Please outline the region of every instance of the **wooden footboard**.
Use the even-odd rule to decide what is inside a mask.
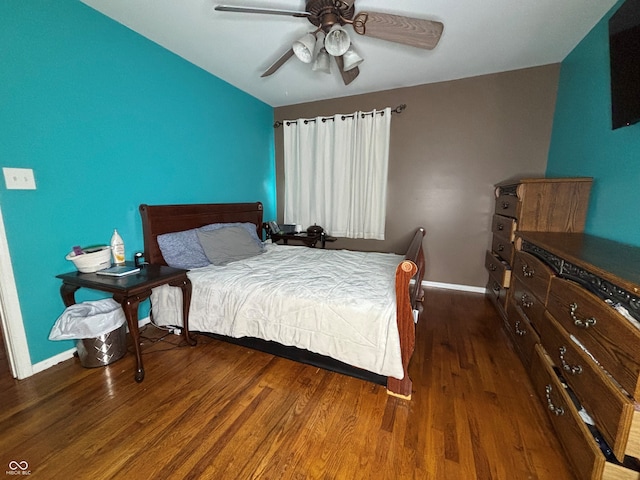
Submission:
[[[407,399],[411,399],[412,389],[412,382],[408,371],[408,367],[415,348],[415,332],[414,309],[418,309],[418,304],[423,298],[422,282],[424,275],[425,261],[422,243],[425,233],[424,228],[418,228],[403,260],[397,267],[395,281],[396,290],[397,320],[404,377],[400,379],[388,376],[387,385],[387,392],[392,395]]]

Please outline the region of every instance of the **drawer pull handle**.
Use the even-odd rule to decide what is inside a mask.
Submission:
[[[564,408],[560,406],[556,407],[553,402],[551,398],[552,386],[551,384],[547,384],[545,388],[546,393],[546,397],[548,405],[548,409],[552,412],[557,416],[565,415],[564,414]]]
[[[497,249],[500,252],[504,251],[505,247],[503,244],[498,244]]]
[[[581,365],[577,365],[573,366],[567,363],[564,357],[567,350],[565,346],[561,346],[559,349],[559,356],[563,369],[573,375],[577,375],[581,374],[583,370]]]
[[[520,323],[521,323],[518,319],[515,323],[514,328],[515,333],[520,336],[524,336],[527,332],[528,331],[520,329]]]
[[[535,270],[531,268],[526,264],[523,264],[522,269],[522,270],[524,277],[533,277],[535,274]]]
[[[531,308],[534,304],[533,300],[529,300],[529,296],[525,293],[523,293],[521,297],[521,303],[524,308]]]
[[[497,268],[495,264],[490,264],[489,269],[491,271],[496,271]]]
[[[577,303],[570,303],[570,314],[575,326],[586,329],[597,324],[597,320],[595,317],[591,317],[585,320],[580,319],[576,314],[578,307]]]
[[[503,201],[501,207],[502,205],[502,209],[506,209],[505,210],[509,208],[510,207],[510,203],[505,201]]]
[[[502,223],[498,223],[497,226],[497,230],[501,231],[504,230],[504,225]]]

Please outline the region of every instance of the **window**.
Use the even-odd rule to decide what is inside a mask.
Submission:
[[[384,239],[391,108],[384,110],[335,116],[284,122],[284,152],[285,192],[284,219],[285,223],[306,225],[321,224],[330,235],[351,238]]]

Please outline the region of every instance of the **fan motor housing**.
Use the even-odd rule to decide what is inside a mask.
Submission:
[[[338,24],[343,25],[347,23],[343,20],[351,20],[354,15],[354,6],[344,1],[338,0],[308,0],[306,4],[306,11],[311,14],[308,17],[309,22],[327,32],[333,25]]]

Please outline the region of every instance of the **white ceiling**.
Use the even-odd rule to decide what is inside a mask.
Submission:
[[[290,47],[293,41],[314,28],[306,19],[282,16],[220,12],[213,10],[216,4],[238,5],[304,11],[306,2],[299,0],[81,0],[86,4],[216,76],[274,107],[416,85],[444,81],[561,62],[566,56],[617,1],[610,0],[356,0],[356,13],[368,10],[441,21],[446,26],[438,47],[430,51],[351,34],[353,45],[365,60],[360,66],[360,76],[346,87],[335,67],[331,75],[316,72],[293,57],[272,76],[261,79],[261,74]]]

